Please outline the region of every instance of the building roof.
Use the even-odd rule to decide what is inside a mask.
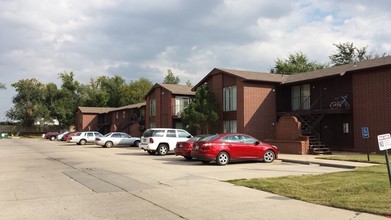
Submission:
[[[116,108],[113,110],[111,111],[116,111],[120,110],[129,109],[140,108],[144,106],[146,106],[146,102],[141,102],[143,103],[132,104]]]
[[[97,114],[106,113],[115,109],[117,108],[107,107],[78,107],[79,110],[83,113],[92,113]]]
[[[282,83],[291,83],[298,82],[315,79],[338,75],[342,76],[346,74],[362,70],[380,67],[385,66],[391,66],[391,56],[386,56],[388,57],[384,57],[373,59],[367,60],[355,63],[348,64],[326,68],[314,71],[296,74],[291,75],[287,75]]]
[[[112,107],[78,107],[81,112],[84,113],[89,114],[87,113],[98,114],[107,113],[109,112],[122,110],[127,109],[139,108],[146,105],[146,103],[145,102],[141,102],[143,103],[132,104],[116,108]]]
[[[161,87],[171,92],[172,94],[177,95],[185,95],[194,96],[195,94],[194,90],[193,92],[191,86],[184,85],[170,84],[162,84],[156,83],[150,90],[146,95],[145,97],[147,97],[152,91],[158,87]]]
[[[355,63],[337,66],[331,67],[309,72],[295,74],[291,75],[277,74],[262,72],[249,71],[218,68],[215,68],[210,72],[196,85],[192,88],[193,92],[196,88],[205,83],[206,80],[212,75],[224,72],[223,73],[234,76],[246,81],[255,81],[275,83],[282,84],[286,84],[316,79],[338,75],[342,76],[348,73],[351,73],[356,71],[385,66],[391,66],[391,55],[386,57],[376,58]]]
[[[190,89],[193,87],[185,85],[169,84],[160,84],[160,86],[168,90],[173,94],[184,95],[195,95],[195,93]]]

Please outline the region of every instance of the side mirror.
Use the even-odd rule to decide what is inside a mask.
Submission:
[[[260,143],[261,142],[258,141],[254,142],[254,145],[259,145]]]

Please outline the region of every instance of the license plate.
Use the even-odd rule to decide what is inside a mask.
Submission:
[[[199,149],[199,146],[197,145],[196,144],[195,149]]]

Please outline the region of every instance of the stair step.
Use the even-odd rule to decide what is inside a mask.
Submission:
[[[316,154],[331,154],[332,152],[330,148],[311,148],[311,153]]]

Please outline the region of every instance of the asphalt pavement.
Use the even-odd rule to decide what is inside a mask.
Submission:
[[[314,155],[295,155],[281,154],[278,160],[272,163],[238,163],[221,166],[213,164],[205,165],[197,161],[188,161],[174,155],[160,156],[151,156],[137,148],[102,148],[95,145],[82,146],[47,140],[13,139],[1,139],[0,144],[0,219],[172,219],[204,220],[209,219],[290,219],[345,220],[350,219],[361,220],[386,219],[386,217],[313,204],[245,187],[232,185],[224,180],[243,178],[273,177],[290,175],[317,174],[344,171],[360,166],[367,166],[371,164],[334,161],[316,159]]]

